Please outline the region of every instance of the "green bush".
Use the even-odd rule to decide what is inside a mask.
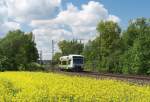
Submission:
[[[26,70],[33,71],[43,71],[44,70],[43,66],[35,62],[31,62],[33,63],[28,64],[28,69]]]

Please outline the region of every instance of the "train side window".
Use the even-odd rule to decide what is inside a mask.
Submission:
[[[62,61],[62,65],[67,65],[67,62],[66,61]]]
[[[69,59],[68,64],[71,64],[71,60],[70,61]]]

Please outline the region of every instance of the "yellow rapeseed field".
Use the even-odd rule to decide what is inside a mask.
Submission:
[[[135,85],[119,81],[104,79],[106,80],[101,80],[90,78],[73,76],[73,77],[69,76],[56,74],[52,73],[32,72],[1,72],[0,75],[0,102],[150,102],[150,86],[143,86]]]

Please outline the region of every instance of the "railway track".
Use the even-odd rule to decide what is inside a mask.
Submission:
[[[130,79],[141,80],[150,81],[150,75],[149,77],[147,76],[134,76],[128,75],[114,74],[107,74],[103,73],[91,72],[86,72],[84,73],[88,73],[92,75],[104,76],[108,77],[121,78],[126,79]]]
[[[53,71],[53,72],[67,75],[72,76],[79,76],[86,77],[90,77],[98,79],[113,79],[117,80],[126,81],[133,83],[139,84],[142,85],[149,84],[150,86],[150,76],[140,76],[136,75],[132,76],[134,75],[129,75],[115,74],[110,74],[106,73],[108,74],[104,73],[92,72],[87,71],[79,72],[75,72],[61,71]]]

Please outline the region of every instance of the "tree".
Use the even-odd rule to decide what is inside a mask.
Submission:
[[[35,44],[32,38],[33,33],[26,34],[23,32],[19,30],[15,30],[17,31],[12,31],[8,32],[8,33],[5,38],[1,39],[0,42],[1,55],[2,57],[0,58],[4,58],[7,59],[7,64],[8,62],[6,70],[19,70],[20,67],[26,69],[27,71],[28,67],[28,64],[32,62],[36,62],[38,58],[38,52],[36,48]],[[5,60],[4,62],[6,62]]]
[[[149,74],[150,70],[150,20],[145,18],[139,18],[137,19],[132,21],[132,23],[130,23],[128,28],[124,36],[123,37],[124,41],[126,44],[127,51],[126,49],[124,56],[124,61],[123,71],[124,73],[135,74]],[[129,32],[131,31],[137,32],[135,33],[137,34]],[[130,31],[129,30],[130,28]]]
[[[120,56],[122,52],[123,54],[123,45],[121,37],[120,38],[121,29],[118,25],[118,24],[111,21],[103,21],[98,24],[97,29],[99,36],[97,36],[94,40],[89,42],[85,47],[84,51],[84,55],[87,60],[86,63],[86,68],[88,65],[89,69],[91,67],[92,69],[90,70],[94,70],[102,72],[121,72],[120,63]],[[94,68],[96,69],[93,69]]]
[[[61,41],[58,43],[59,49],[62,51],[60,52],[55,53],[54,57],[53,55],[53,60],[55,64],[58,64],[59,62],[59,58],[62,56],[66,56],[70,54],[82,54],[84,46],[84,44],[80,42],[79,42],[76,40],[69,41],[65,40]]]
[[[62,55],[76,54],[80,54],[84,51],[83,50],[84,45],[76,40],[70,41],[62,40],[64,41],[60,41],[58,44],[59,47],[62,53]]]
[[[60,52],[59,52],[55,53],[55,55],[53,56],[53,60],[57,65],[59,63],[59,59],[62,55],[62,53]]]
[[[100,44],[99,39],[101,38],[98,37],[92,41],[89,41],[86,45],[83,51],[83,54],[85,58],[85,67],[87,70],[98,71],[99,71],[99,67],[100,63],[99,65],[100,59],[100,50],[99,52],[100,48]]]
[[[147,23],[146,18],[137,18],[139,19],[131,20],[129,23],[129,25],[126,31],[123,33],[123,37],[122,37],[126,46],[126,49],[128,49],[133,46],[135,40],[139,37],[141,31],[142,33],[143,31],[147,25],[146,21]]]
[[[100,45],[101,43],[100,48],[100,61],[101,65],[100,67],[105,69],[105,71],[112,72],[120,72],[119,65],[119,57],[121,56],[119,56],[122,52],[122,44],[120,36],[121,30],[121,29],[118,25],[118,24],[111,21],[107,21],[105,22],[103,21],[99,23],[97,27],[97,31],[99,32],[100,36]]]

